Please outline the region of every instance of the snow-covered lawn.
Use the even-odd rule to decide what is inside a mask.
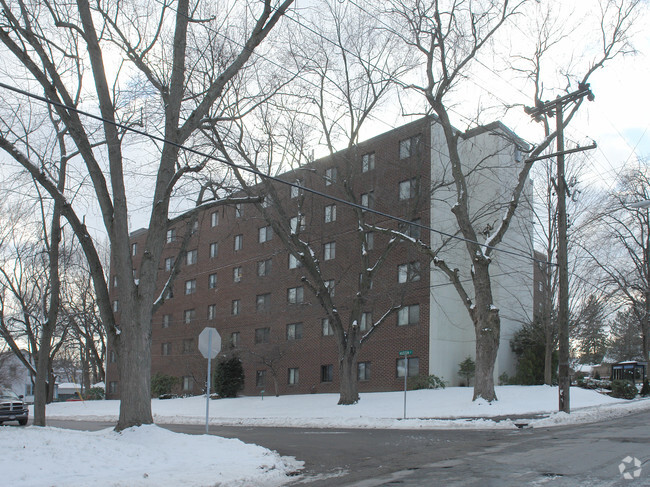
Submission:
[[[176,486],[275,486],[287,483],[302,464],[299,459],[287,458],[258,446],[245,444],[239,441],[204,435],[196,436],[173,433],[156,426],[129,429],[119,434],[109,430],[91,433],[50,428],[22,427],[0,427],[0,446],[3,452],[2,478],[5,485],[28,486]],[[538,427],[602,420],[650,408],[650,400],[642,399],[631,401],[617,400],[596,392],[575,388],[571,389],[572,414],[556,413],[558,399],[557,388],[545,386],[506,386],[497,388],[498,401],[491,404],[482,401],[472,402],[472,388],[450,388],[439,390],[410,391],[407,395],[407,419],[403,420],[404,394],[399,392],[362,394],[360,403],[352,406],[336,406],[338,396],[334,394],[270,397],[246,397],[210,401],[210,424],[243,425],[367,428],[516,428],[515,423],[522,422]],[[48,418],[64,419],[116,421],[119,407],[118,401],[90,401],[51,404],[47,409]],[[205,418],[205,397],[152,401],[155,422],[204,424]]]

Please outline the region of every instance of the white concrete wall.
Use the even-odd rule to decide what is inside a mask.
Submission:
[[[485,132],[461,143],[461,157],[465,164],[471,214],[479,230],[491,224],[495,230],[505,212],[504,206],[509,202],[521,163],[515,162],[513,141],[489,132]],[[443,273],[431,265],[430,324],[430,373],[443,377],[452,385],[459,385],[458,364],[468,356],[475,358],[475,337],[473,325],[466,309],[454,288]],[[532,260],[495,251],[490,269],[492,278],[494,303],[500,310],[501,322],[501,341],[495,369],[495,381],[502,372],[514,374],[514,357],[510,348],[510,340],[515,332],[528,317],[532,309],[533,273]],[[432,153],[431,176],[432,184],[450,183],[433,191],[431,202],[431,227],[442,232],[460,236],[455,217],[451,210],[457,199],[456,188],[452,177],[444,135],[439,125],[434,122],[432,128]],[[443,247],[439,255],[452,268],[458,268],[467,293],[473,298],[473,290],[470,273],[471,265],[464,242],[434,232],[432,236],[432,248]],[[521,204],[504,241],[497,247],[532,255],[532,220],[529,206]],[[485,236],[480,236],[479,241],[485,241]]]

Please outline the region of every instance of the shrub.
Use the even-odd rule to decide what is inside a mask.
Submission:
[[[151,385],[152,397],[159,397],[162,395],[171,394],[172,390],[181,380],[177,377],[160,373],[156,373],[151,380]]]
[[[625,380],[613,380],[612,383],[612,397],[627,399],[633,399],[637,394],[637,390],[635,385],[631,381]]]
[[[435,389],[444,389],[446,384],[443,379],[435,375],[418,375],[408,379],[407,384],[408,390]]]
[[[645,378],[643,382],[643,385],[640,392],[640,395],[645,397],[646,396],[650,395],[650,386],[649,382],[647,378]]]
[[[512,384],[512,380],[507,372],[503,372],[498,378],[498,384],[502,386],[503,385],[508,385]]]
[[[459,364],[459,375],[466,380],[466,385],[469,386],[471,380],[475,374],[475,363],[469,355],[464,361]]]
[[[105,396],[105,392],[103,388],[101,387],[93,387],[86,391],[86,392],[84,396],[84,400],[103,400]]]
[[[221,397],[236,397],[238,392],[244,387],[244,372],[242,364],[238,357],[232,356],[233,357],[219,359],[216,369],[214,380],[214,384],[215,392]]]

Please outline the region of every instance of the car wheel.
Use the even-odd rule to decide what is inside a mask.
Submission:
[[[22,420],[18,420],[19,425],[24,426],[26,425],[28,420],[26,419],[20,419]]]

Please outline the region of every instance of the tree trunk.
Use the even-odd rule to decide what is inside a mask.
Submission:
[[[34,388],[34,405],[33,424],[36,426],[46,426],[46,407],[48,396],[48,379],[50,367],[50,363],[49,359],[51,350],[52,328],[47,322],[43,327],[39,343],[37,371]],[[54,387],[52,383],[50,390]]]
[[[151,408],[151,379],[149,371],[151,370],[151,329],[145,324],[151,321],[143,321],[142,317],[128,316],[123,312],[120,322],[125,323],[130,323],[130,326],[124,326],[117,338],[117,346],[120,356],[118,361],[120,392],[120,412],[118,422],[115,429],[119,431],[134,426],[153,423]]]
[[[500,331],[500,318],[497,309],[489,309],[487,312],[481,313],[475,325],[476,329],[476,370],[473,400],[482,398],[489,402],[498,400],[494,389],[495,385],[494,380],[494,369],[498,352]]]
[[[544,373],[544,384],[548,385],[552,385],[552,368],[553,344],[553,340],[547,336],[545,342]]]
[[[339,360],[340,366],[340,396],[338,404],[341,405],[347,405],[356,404],[359,400],[357,377],[356,370],[358,347],[354,346],[346,346],[341,355]]]

